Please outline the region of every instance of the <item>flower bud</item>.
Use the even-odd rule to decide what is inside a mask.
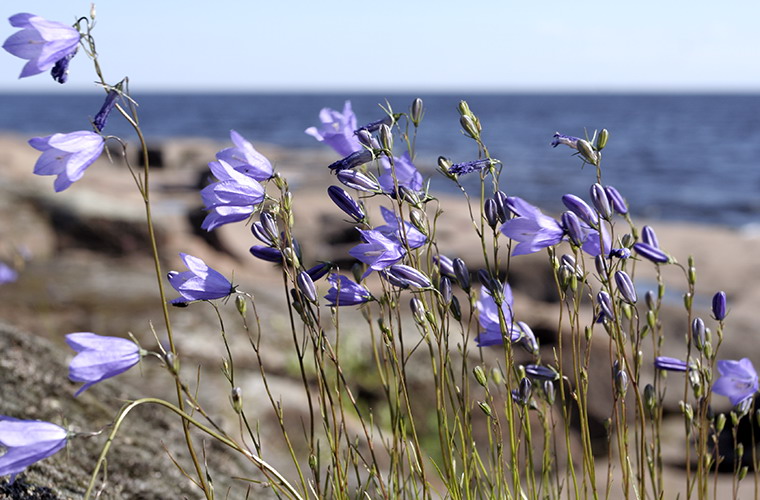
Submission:
[[[626,371],[621,370],[616,373],[615,378],[615,386],[617,393],[619,397],[624,397],[627,391],[628,383],[628,376]]]
[[[592,202],[597,211],[606,219],[610,218],[612,214],[612,211],[609,199],[605,190],[601,184],[595,182],[590,189],[590,194]]]
[[[447,276],[443,276],[440,278],[439,289],[443,303],[447,305],[451,302],[453,294],[452,293],[452,289],[451,280]]]
[[[559,378],[559,374],[551,368],[545,366],[533,364],[529,364],[524,366],[526,374],[534,378],[545,380],[556,380]]]
[[[449,308],[452,314],[456,321],[461,321],[462,319],[461,307],[458,299],[456,296],[452,296],[452,299]]]
[[[473,374],[478,384],[485,388],[487,385],[487,378],[485,373],[482,367],[478,365],[473,370]]]
[[[327,191],[330,198],[336,205],[340,209],[345,213],[351,217],[357,222],[361,222],[365,219],[365,215],[360,204],[353,199],[345,190],[337,186],[330,186]]]
[[[609,133],[607,129],[602,129],[598,135],[597,138],[596,145],[596,149],[597,151],[601,151],[606,145],[608,141],[609,135]]]
[[[647,244],[654,248],[659,249],[659,243],[655,232],[653,228],[647,225],[642,227],[641,238],[642,242]]]
[[[575,213],[569,211],[562,213],[561,220],[562,225],[570,240],[571,244],[579,248],[583,243],[585,236],[581,228],[580,221]]]
[[[598,222],[598,216],[584,200],[572,194],[566,194],[562,196],[562,202],[568,209],[574,213],[584,222],[590,226],[595,226]]]
[[[640,242],[634,244],[633,247],[634,251],[639,255],[657,264],[669,262],[669,256],[657,248],[645,243]]]
[[[527,405],[529,403],[532,391],[532,382],[527,377],[523,377],[520,381],[517,389],[513,390],[512,393],[513,399],[518,403],[523,405]]]
[[[654,310],[648,309],[646,315],[647,325],[652,331],[656,331],[657,319],[656,315],[654,311]]]
[[[596,295],[597,304],[599,305],[601,313],[610,320],[615,319],[612,311],[612,301],[610,295],[605,291],[601,291]]]
[[[377,182],[376,182],[363,173],[352,170],[341,170],[337,172],[337,177],[340,182],[349,187],[358,191],[371,192],[379,192],[381,189]]]
[[[242,411],[242,389],[236,386],[231,389],[231,401],[233,409],[239,415]]]
[[[368,163],[374,159],[374,155],[372,151],[363,148],[360,150],[356,151],[345,157],[329,165],[328,168],[332,171],[337,171],[354,168],[361,165]]]
[[[469,293],[471,287],[470,278],[470,274],[468,269],[464,261],[460,258],[456,258],[453,262],[453,271],[459,285],[465,292]]]
[[[460,118],[460,124],[466,133],[468,135],[472,138],[475,139],[479,137],[478,127],[476,125],[471,115],[462,115]]]
[[[236,295],[235,299],[235,303],[237,311],[238,311],[241,316],[245,317],[247,310],[247,303],[244,296],[242,295]]]
[[[631,279],[628,274],[623,271],[616,271],[614,277],[618,290],[626,302],[634,305],[637,301],[637,295]]]
[[[401,281],[412,287],[427,289],[432,287],[432,284],[430,280],[425,274],[410,266],[402,264],[396,264],[391,266],[387,270],[387,274],[391,275]]]
[[[451,278],[455,277],[455,274],[453,262],[450,258],[441,254],[433,256],[433,260],[438,266],[439,271],[441,275],[450,277]]]
[[[701,351],[705,345],[706,335],[706,330],[704,322],[701,318],[697,317],[692,321],[691,328],[692,340],[699,351]]]
[[[555,387],[553,381],[547,380],[542,385],[543,389],[547,402],[551,405],[555,402]]]
[[[305,271],[309,274],[312,281],[316,281],[328,274],[335,266],[330,262],[322,262]]]
[[[359,143],[367,148],[373,148],[374,144],[374,140],[371,133],[366,129],[360,129],[355,132],[355,134]]]
[[[380,142],[384,150],[388,151],[392,151],[393,147],[393,137],[391,129],[387,124],[384,123],[379,126],[379,132]]]
[[[479,402],[477,403],[479,407],[484,414],[489,417],[492,417],[492,411],[490,407],[487,403],[483,402]]]
[[[265,229],[261,222],[257,221],[251,225],[251,231],[254,236],[259,240],[264,243],[268,246],[272,247],[276,246],[274,240],[270,237],[269,233]]]
[[[281,251],[275,248],[259,245],[255,245],[250,248],[250,252],[253,256],[265,261],[278,263],[282,262],[283,255]]]
[[[719,291],[713,296],[712,303],[712,309],[713,317],[718,321],[723,321],[727,314],[727,297],[725,292]]]
[[[484,201],[484,211],[486,220],[489,226],[494,230],[499,221],[497,210],[497,205],[494,199],[489,198]]]
[[[687,311],[692,309],[693,301],[693,296],[691,292],[686,292],[683,296],[683,298],[684,306]]]
[[[619,214],[623,215],[627,214],[628,210],[627,204],[621,194],[612,186],[605,186],[605,190],[613,209]]]
[[[425,309],[423,304],[421,300],[415,297],[410,300],[410,307],[412,311],[415,322],[421,326],[425,326]]]
[[[595,257],[594,261],[596,270],[598,275],[602,282],[606,281],[607,277],[608,269],[607,261],[603,255],[600,254]]]
[[[511,213],[508,207],[507,196],[503,191],[498,191],[494,194],[493,198],[496,203],[497,209],[497,214],[500,222],[502,223],[506,222],[509,218]]]
[[[467,102],[463,100],[461,100],[458,104],[458,110],[460,114],[461,115],[465,116],[466,115],[470,115],[472,114]]]
[[[598,166],[599,159],[599,155],[593,148],[589,142],[583,139],[579,139],[577,142],[577,148],[582,157],[589,163],[593,165]]]
[[[644,388],[644,403],[651,416],[653,415],[657,404],[656,395],[655,389],[653,385],[648,383]]]
[[[411,115],[410,117],[413,124],[417,127],[421,121],[424,113],[423,101],[419,98],[415,98],[411,106]]]
[[[270,212],[260,212],[260,222],[264,230],[269,236],[269,241],[276,242],[279,238],[279,232],[277,224],[273,216]],[[262,239],[262,241],[267,242]]]
[[[304,271],[300,271],[298,275],[296,280],[298,288],[301,292],[307,299],[313,303],[316,303],[317,299],[317,293],[316,288],[311,277],[308,272]]]

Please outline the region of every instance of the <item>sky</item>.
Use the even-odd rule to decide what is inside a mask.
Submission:
[[[641,0],[636,2],[602,1],[458,0],[304,1],[220,0],[213,2],[194,0],[104,0],[97,4],[97,24],[94,33],[106,78],[114,83],[129,75],[132,91],[193,92],[201,91],[400,92],[760,92],[760,3],[756,0],[717,1]],[[23,11],[68,24],[90,12],[89,0],[3,0],[0,4],[0,19]],[[53,92],[58,84],[43,75],[17,80],[24,62],[0,50],[0,92]],[[67,91],[94,90],[92,65],[81,51],[73,61]],[[0,36],[3,40],[17,29],[0,23]]]

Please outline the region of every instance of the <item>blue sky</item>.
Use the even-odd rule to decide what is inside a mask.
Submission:
[[[682,92],[719,91],[760,92],[760,1],[744,0],[726,2],[641,0],[636,2],[590,1],[437,1],[386,0],[370,2],[326,0],[316,1],[232,1],[166,0],[104,0],[97,4],[98,22],[95,32],[105,76],[114,82],[128,74],[133,90],[190,91],[452,91],[551,91],[568,92],[653,91]],[[89,12],[89,0],[2,0],[1,18],[27,11],[49,19],[68,23]],[[23,61],[0,52],[0,91],[53,91],[58,84],[43,75],[17,80]],[[91,66],[82,53],[74,59],[68,90],[79,91],[93,88]],[[15,30],[6,23],[0,25],[0,38],[4,39]]]

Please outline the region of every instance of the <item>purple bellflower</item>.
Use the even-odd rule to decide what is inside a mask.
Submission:
[[[234,292],[234,287],[221,273],[211,268],[202,259],[183,253],[179,254],[189,270],[184,272],[170,271],[168,277],[170,283],[182,296],[169,302],[173,303],[182,303],[200,300],[212,300],[226,297]]]
[[[410,249],[415,249],[424,245],[427,241],[427,237],[410,223],[405,221],[402,229],[399,219],[393,211],[384,207],[380,207],[382,218],[386,221],[386,225],[376,227],[375,230],[380,232],[390,239],[395,239],[400,242],[406,241]]]
[[[29,466],[60,451],[66,444],[68,436],[67,430],[57,425],[47,422],[32,420],[22,420],[0,415],[0,445],[6,450],[0,457],[0,476],[11,475],[10,482],[14,481],[16,476]]]
[[[345,276],[334,273],[328,276],[328,280],[332,286],[329,290],[325,298],[331,306],[348,306],[361,304],[372,300],[372,296],[366,288],[352,281]]]
[[[38,175],[58,175],[53,185],[56,192],[64,191],[74,182],[80,179],[86,170],[102,153],[104,146],[103,137],[91,131],[78,131],[66,134],[56,134],[45,137],[36,137],[29,140],[29,144],[42,153],[35,164],[34,173]]]
[[[380,161],[385,172],[379,177],[379,182],[384,192],[389,193],[395,193],[394,173],[399,187],[405,187],[412,191],[417,192],[421,191],[423,184],[423,178],[412,161],[408,151],[400,157],[394,158],[393,168],[388,160]]]
[[[254,179],[236,170],[223,160],[209,162],[209,167],[218,181],[207,186],[201,191],[201,197],[209,213],[204,220],[201,227],[209,231],[223,224],[245,220],[252,214],[256,206],[264,200],[264,188]]]
[[[125,338],[102,336],[87,332],[66,334],[66,343],[78,353],[72,360],[69,366],[69,377],[73,382],[86,382],[74,395],[77,396],[94,384],[103,380],[117,375],[127,370],[139,362],[141,355],[139,346],[132,341]]]
[[[4,263],[0,262],[0,284],[8,283],[16,281],[18,277],[18,273],[12,268]]]
[[[728,397],[732,405],[736,406],[751,399],[758,390],[758,376],[751,362],[748,358],[744,358],[738,361],[730,360],[721,360],[717,362],[717,368],[721,376],[715,382],[712,388],[713,392]]]
[[[22,78],[41,73],[55,67],[54,78],[62,84],[66,81],[68,62],[77,50],[81,34],[75,29],[62,23],[47,20],[36,15],[25,13],[19,13],[9,18],[10,24],[14,27],[22,29],[12,35],[4,42],[3,47],[6,51],[19,58],[28,60],[19,77]]]
[[[478,318],[481,329],[481,331],[475,340],[478,346],[503,345],[503,338],[499,312],[499,308],[488,289],[482,285],[480,296],[476,304],[479,313]],[[503,283],[503,295],[504,299],[501,304],[501,312],[504,318],[504,323],[509,333],[510,341],[514,342],[520,339],[522,335],[522,331],[518,328],[514,328],[512,312],[513,299],[511,289],[507,283]]]
[[[322,123],[321,128],[310,127],[304,132],[321,142],[324,142],[334,149],[339,155],[345,157],[364,148],[354,134],[354,132],[357,128],[357,119],[352,109],[350,101],[346,101],[342,113],[329,108],[324,108],[320,111],[319,118]]]
[[[369,267],[362,277],[362,280],[374,270],[379,271],[396,263],[402,259],[406,252],[398,241],[387,237],[377,230],[358,230],[365,242],[349,250],[349,254],[369,266]]]
[[[517,197],[507,197],[508,208],[517,216],[503,223],[500,230],[509,238],[519,243],[513,248],[512,255],[520,255],[532,253],[557,244],[561,241],[564,235],[564,231],[559,222],[552,218],[543,214],[538,208]]]
[[[234,146],[224,149],[216,154],[217,160],[224,161],[237,171],[242,173],[258,181],[264,181],[270,179],[273,174],[273,167],[270,161],[253,147],[251,143],[234,130],[230,130],[230,136]]]
[[[553,137],[552,146],[556,148],[558,145],[562,144],[574,149],[578,148],[577,144],[580,139],[576,137],[561,134],[558,132],[556,132]]]

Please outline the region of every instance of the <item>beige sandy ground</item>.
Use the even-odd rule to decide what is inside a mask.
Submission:
[[[18,283],[0,286],[0,320],[47,339],[60,349],[63,360],[70,355],[63,342],[63,334],[75,331],[92,331],[110,336],[133,332],[143,343],[154,345],[148,321],[164,334],[151,262],[145,248],[144,207],[121,160],[111,164],[105,157],[89,168],[84,178],[64,193],[53,194],[52,179],[30,174],[37,155],[19,136],[0,135],[0,258],[11,256],[13,248],[23,248],[29,257]],[[197,189],[205,164],[223,144],[191,138],[161,145],[164,167],[153,171],[152,181],[153,204],[165,269],[181,269],[179,251],[203,258],[245,290],[254,293],[268,338],[267,368],[271,373],[271,383],[296,422],[304,400],[293,373],[292,357],[287,354],[289,339],[282,281],[274,265],[252,258],[246,249],[257,242],[242,223],[220,227],[213,245],[194,233],[188,214],[201,207]],[[685,265],[688,255],[695,255],[698,276],[696,303],[699,314],[708,319],[710,298],[717,289],[727,291],[731,311],[720,358],[747,357],[760,364],[756,316],[760,300],[760,234],[706,226],[653,222],[663,248]],[[353,229],[324,194],[331,181],[324,166],[335,158],[327,152],[287,152],[271,147],[261,147],[292,186],[296,211],[296,232],[309,265],[319,260],[346,259],[346,250],[352,246]],[[197,304],[188,310],[171,310],[185,369],[205,366],[201,394],[222,418],[234,422],[228,403],[227,388],[217,373],[223,350],[218,338],[219,325],[211,308]],[[509,278],[515,289],[516,315],[556,339],[557,306],[545,254],[514,258]],[[461,199],[444,196],[438,236],[440,252],[465,259],[472,270],[482,266],[482,259]],[[667,265],[663,272],[667,282],[664,354],[682,358],[687,325],[680,299],[686,288],[681,270]],[[123,388],[134,388],[134,398],[144,393],[170,397],[172,385],[151,360],[118,378]],[[255,371],[243,371],[242,382],[253,418],[262,418],[263,435],[273,431],[270,411],[259,401],[261,381]],[[609,415],[609,362],[592,373],[592,410],[600,423]],[[667,483],[680,484],[683,451],[680,418],[674,414],[666,457],[673,466]],[[238,365],[244,369],[256,364],[229,303],[225,315]],[[641,295],[655,284],[651,266],[638,266],[636,282]],[[354,336],[357,353],[366,347],[366,336],[356,321],[346,330]],[[682,382],[671,376],[674,387],[667,400],[668,410],[676,413]],[[273,452],[272,464],[288,469],[288,457]],[[599,354],[606,353],[604,332],[595,333]],[[729,409],[724,398],[715,398],[718,412]],[[726,476],[719,479],[719,489],[726,493],[730,479]],[[547,345],[545,359],[551,361],[551,346]],[[8,411],[0,398],[0,414]],[[604,459],[599,458],[599,468],[606,468]],[[320,294],[326,292],[326,284],[320,284]]]

